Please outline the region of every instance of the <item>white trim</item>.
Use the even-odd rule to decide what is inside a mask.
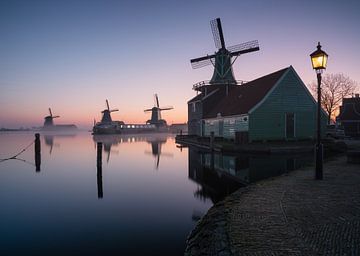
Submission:
[[[248,121],[249,119],[249,115],[247,114],[242,114],[238,115],[234,115],[224,116],[209,118],[205,118],[201,120],[215,120],[226,119],[230,118],[243,117],[248,117]]]
[[[291,67],[292,66],[288,67],[285,73],[279,78],[275,84],[262,99],[261,101],[260,101],[253,107],[248,111],[248,114],[252,114],[255,110],[263,104],[276,88],[277,88],[284,78],[288,73]]]

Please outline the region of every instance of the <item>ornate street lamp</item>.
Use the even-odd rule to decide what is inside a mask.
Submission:
[[[316,71],[318,84],[317,93],[318,98],[317,101],[317,136],[316,149],[315,147],[316,153],[316,166],[315,179],[319,180],[323,179],[323,146],[321,143],[321,75],[324,69],[326,69],[327,64],[328,54],[321,50],[321,46],[319,41],[317,48],[317,50],[310,54],[311,59],[313,68]]]

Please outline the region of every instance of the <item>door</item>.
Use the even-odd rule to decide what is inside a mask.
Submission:
[[[295,137],[295,117],[294,113],[286,113],[286,139],[291,139]]]

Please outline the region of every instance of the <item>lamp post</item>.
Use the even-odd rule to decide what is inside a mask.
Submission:
[[[316,72],[318,85],[317,90],[317,97],[318,95],[317,104],[317,140],[315,148],[316,154],[316,162],[315,179],[319,180],[323,180],[323,146],[321,143],[321,75],[324,69],[326,69],[328,56],[327,53],[321,50],[321,46],[319,41],[317,48],[317,50],[310,54],[311,59],[313,68]]]

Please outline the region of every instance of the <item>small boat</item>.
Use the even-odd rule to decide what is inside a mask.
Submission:
[[[161,132],[165,132],[169,129],[160,129],[155,126],[156,125],[148,124],[125,124],[124,122],[120,121],[113,121],[110,123],[105,123],[99,122],[94,125],[93,130],[93,134],[127,134],[146,133]]]

